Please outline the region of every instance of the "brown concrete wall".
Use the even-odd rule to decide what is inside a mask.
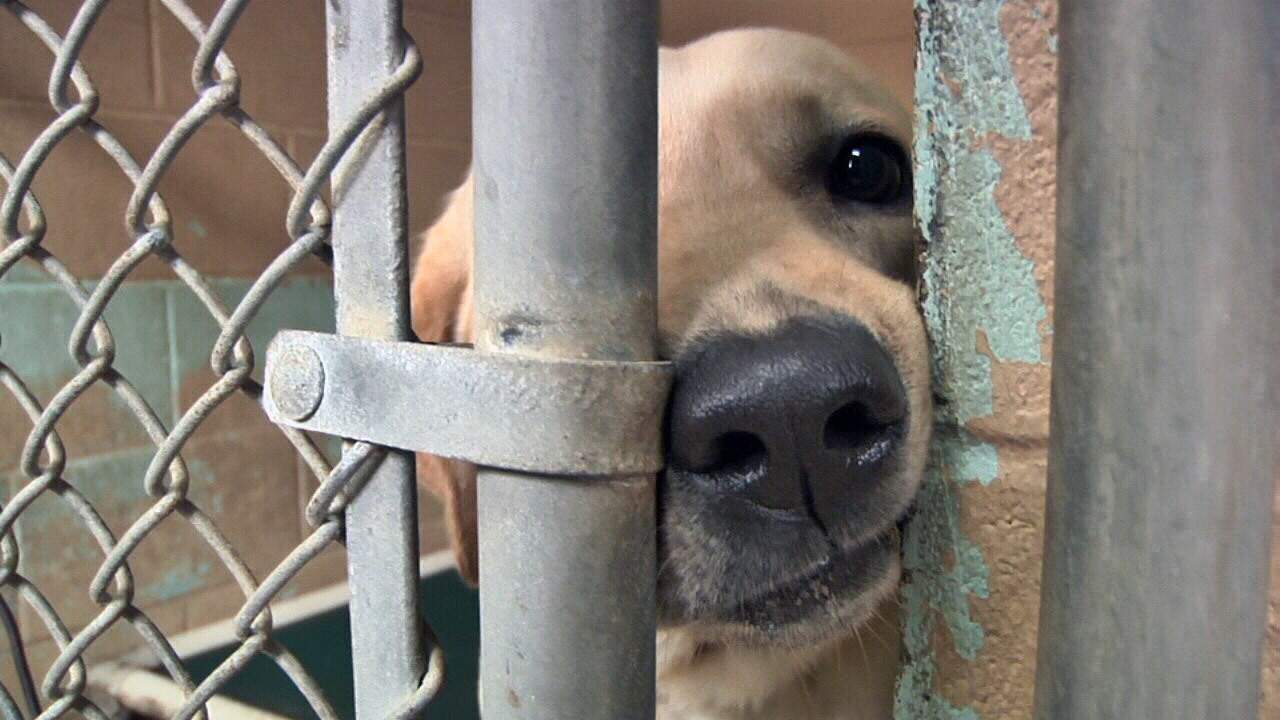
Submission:
[[[665,44],[678,45],[715,31],[735,27],[755,26],[778,27],[809,33],[826,39],[844,48],[877,74],[899,99],[909,105],[912,99],[914,40],[911,0],[662,0],[662,40]]]
[[[264,160],[227,122],[217,122],[198,132],[160,188],[179,219],[177,245],[201,269],[226,277],[252,277],[288,240],[281,229],[289,192]],[[136,156],[145,157],[172,123],[196,98],[190,79],[194,40],[156,0],[119,0],[108,5],[81,56],[102,97],[98,116]],[[242,105],[302,164],[311,161],[326,133],[324,5],[300,0],[250,3],[226,47],[242,76]],[[412,0],[406,4],[405,24],[422,49],[428,72],[407,93],[409,188],[412,196],[411,221],[415,227],[429,223],[440,195],[460,179],[469,157],[469,4],[463,0]],[[75,137],[57,151],[35,186],[56,226],[48,241],[52,249],[69,248],[74,271],[90,277],[99,276],[119,248],[115,243],[95,242],[104,226],[115,231],[129,187],[102,153],[93,151],[87,138]],[[11,157],[41,130],[52,117],[46,94],[52,56],[9,12],[0,16],[0,106],[4,109],[0,145]],[[29,2],[59,33],[66,30],[79,3],[55,0]],[[221,5],[214,0],[194,0],[190,4],[205,21]],[[139,269],[137,279],[167,277],[158,262]]]

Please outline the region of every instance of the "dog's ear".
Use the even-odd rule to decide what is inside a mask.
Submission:
[[[464,343],[473,341],[471,262],[473,237],[472,183],[469,179],[450,196],[444,214],[426,233],[416,264],[411,285],[411,308],[413,329],[421,341],[437,343]],[[474,585],[478,580],[478,555],[476,513],[475,467],[468,463],[421,454],[417,458],[418,482],[444,503],[447,527],[459,572],[466,581]]]

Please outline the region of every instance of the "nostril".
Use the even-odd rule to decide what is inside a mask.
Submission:
[[[890,483],[888,463],[908,435],[909,401],[891,355],[869,331],[856,322],[824,317],[790,319],[764,334],[721,334],[697,336],[677,354],[675,380],[666,415],[667,469],[662,478],[670,488],[721,496],[735,509],[742,502],[770,510],[784,510],[805,522],[816,516],[818,503],[834,514],[848,499],[844,494],[852,479]]]
[[[830,450],[862,451],[884,436],[894,423],[884,421],[876,417],[864,403],[854,401],[842,406],[830,415],[824,427],[823,436],[824,446]]]
[[[715,443],[714,461],[709,471],[733,474],[749,471],[764,465],[767,460],[767,451],[761,439],[752,433],[739,431],[732,431],[720,436]]]

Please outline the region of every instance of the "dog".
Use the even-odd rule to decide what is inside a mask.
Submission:
[[[836,47],[814,37],[773,29],[738,29],[711,35],[676,49],[659,50],[659,348],[676,370],[667,416],[667,466],[658,479],[658,718],[665,720],[855,720],[890,718],[900,644],[893,611],[901,570],[899,528],[921,481],[932,415],[926,334],[916,298],[917,236],[912,220],[911,117],[869,73]],[[473,338],[471,267],[472,187],[468,178],[424,237],[411,286],[413,329],[426,342],[470,342]],[[419,458],[419,482],[442,498],[460,573],[474,584],[477,577],[475,467],[422,454]]]

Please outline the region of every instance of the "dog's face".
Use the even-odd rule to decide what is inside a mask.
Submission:
[[[801,644],[861,622],[898,580],[896,526],[918,486],[930,413],[924,334],[913,291],[915,244],[911,213],[910,118],[842,53],[820,41],[787,33],[759,31],[722,34],[662,55],[660,82],[660,324],[663,354],[676,363],[677,377],[669,410],[668,465],[660,481],[661,617],[667,624],[715,625],[716,632],[758,643]]]
[[[659,615],[663,628],[691,628],[698,644],[723,643],[782,648],[816,643],[858,626],[896,586],[899,570],[896,528],[920,482],[931,413],[925,337],[913,290],[915,246],[911,212],[910,117],[848,57],[823,41],[792,33],[756,30],[723,33],[660,55],[659,319],[662,353],[678,370],[667,419],[668,466],[659,479]],[[470,190],[465,185],[428,237],[414,283],[415,328],[424,340],[470,340]],[[463,465],[422,458],[423,478],[449,495],[462,570],[474,577],[473,471]]]

